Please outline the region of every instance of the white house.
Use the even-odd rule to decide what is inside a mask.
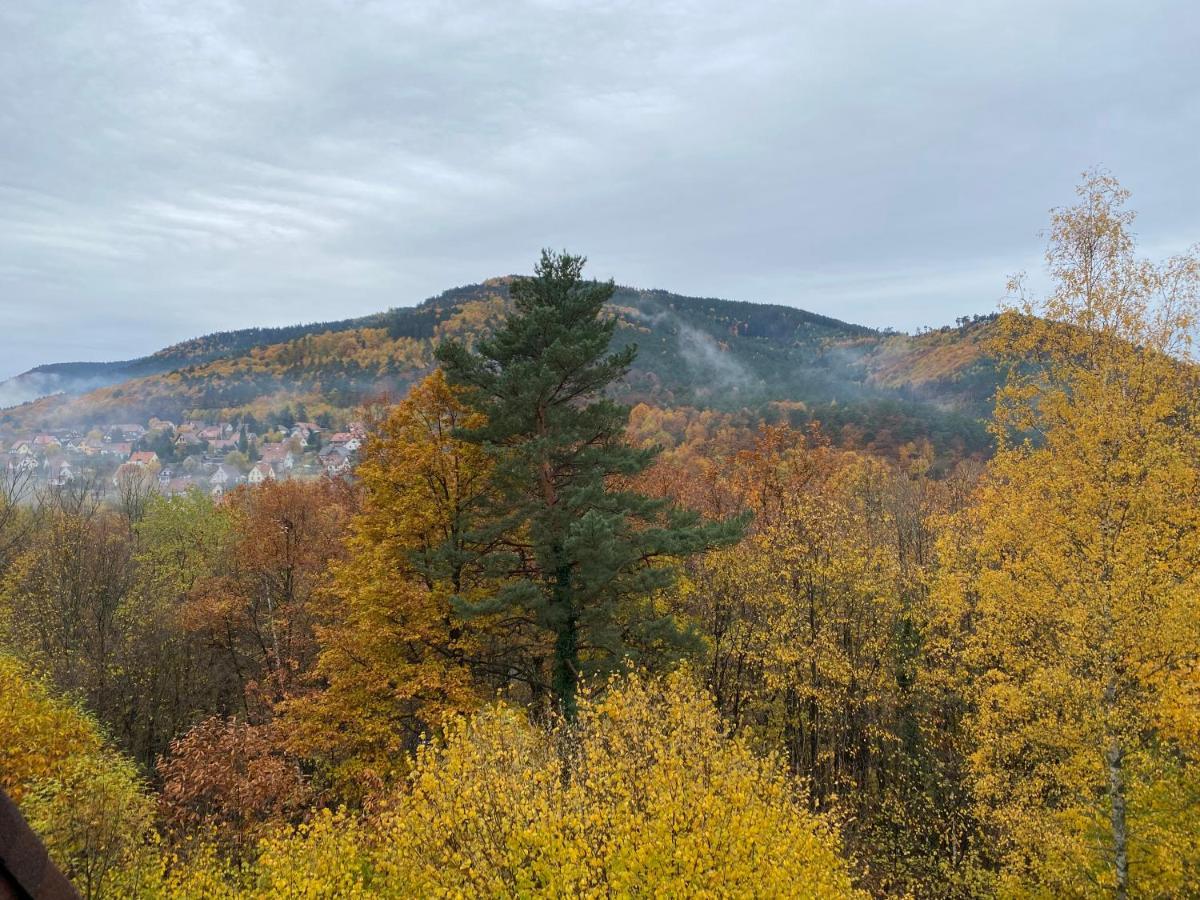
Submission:
[[[260,461],[253,466],[248,475],[247,480],[250,484],[255,485],[261,484],[265,481],[276,479],[276,473],[270,464],[264,461]]]
[[[241,481],[241,476],[237,471],[224,464],[219,464],[209,479],[210,484],[215,488],[221,488],[222,490],[237,484]]]

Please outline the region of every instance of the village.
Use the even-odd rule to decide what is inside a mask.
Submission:
[[[340,432],[313,422],[296,421],[254,431],[258,423],[187,421],[177,423],[153,417],[145,423],[96,424],[88,430],[60,429],[28,434],[0,435],[0,469],[11,483],[18,481],[29,487],[58,488],[84,482],[109,492],[134,483],[171,497],[197,490],[217,498],[241,484],[257,485],[266,481],[348,476],[366,439],[365,425],[354,421]]]

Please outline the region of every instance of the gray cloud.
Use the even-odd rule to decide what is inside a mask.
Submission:
[[[42,361],[126,358],[208,330],[343,317],[411,303],[451,285],[526,269],[544,244],[588,252],[595,275],[645,287],[791,304],[855,321],[909,328],[993,308],[1009,271],[1037,267],[1046,208],[1067,201],[1080,169],[1106,164],[1134,191],[1145,241],[1172,248],[1200,237],[1200,69],[1195,52],[1200,16],[1190,2],[819,3],[771,2],[361,2],[257,0],[9,0],[0,7],[0,378]]]

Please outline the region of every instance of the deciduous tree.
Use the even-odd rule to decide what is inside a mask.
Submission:
[[[1200,285],[1200,263],[1191,255],[1156,265],[1135,258],[1125,192],[1105,173],[1090,173],[1079,189],[1079,204],[1053,212],[1047,261],[1056,289],[1047,299],[1011,310],[999,322],[1005,349],[1015,366],[998,402],[995,431],[999,446],[975,505],[963,523],[971,537],[953,557],[939,592],[950,616],[967,630],[966,659],[973,680],[972,765],[982,814],[1001,839],[1009,884],[1062,895],[1183,896],[1200,890],[1195,822],[1198,751],[1194,730],[1200,695],[1200,444],[1196,372],[1189,353]]]

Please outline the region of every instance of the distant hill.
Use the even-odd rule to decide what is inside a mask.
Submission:
[[[682,296],[663,291],[621,287],[614,296],[612,311],[618,318],[617,342],[637,342],[639,357],[619,393],[624,401],[733,410],[783,402],[794,407],[794,418],[821,420],[826,429],[897,429],[894,441],[926,436],[939,443],[954,442],[971,452],[987,443],[979,419],[986,414],[997,381],[995,368],[983,349],[988,320],[913,336],[883,332],[790,307]],[[397,397],[432,368],[435,345],[449,337],[470,341],[494,326],[505,314],[510,278],[500,278],[447,291],[416,306],[343,321],[219,333],[178,344],[141,359],[111,363],[71,363],[43,366],[0,384],[0,397],[55,394],[0,411],[0,429],[79,427],[104,422],[252,414],[261,418],[286,407],[302,407],[307,415],[341,414],[378,395]]]
[[[308,334],[335,332],[370,326],[385,319],[388,314],[383,313],[361,318],[272,328],[253,328],[216,333],[175,344],[148,356],[132,360],[109,362],[72,362],[41,365],[0,383],[0,406],[14,405],[59,393],[77,395],[96,388],[132,379],[197,365],[246,352],[254,348],[291,341]]]

